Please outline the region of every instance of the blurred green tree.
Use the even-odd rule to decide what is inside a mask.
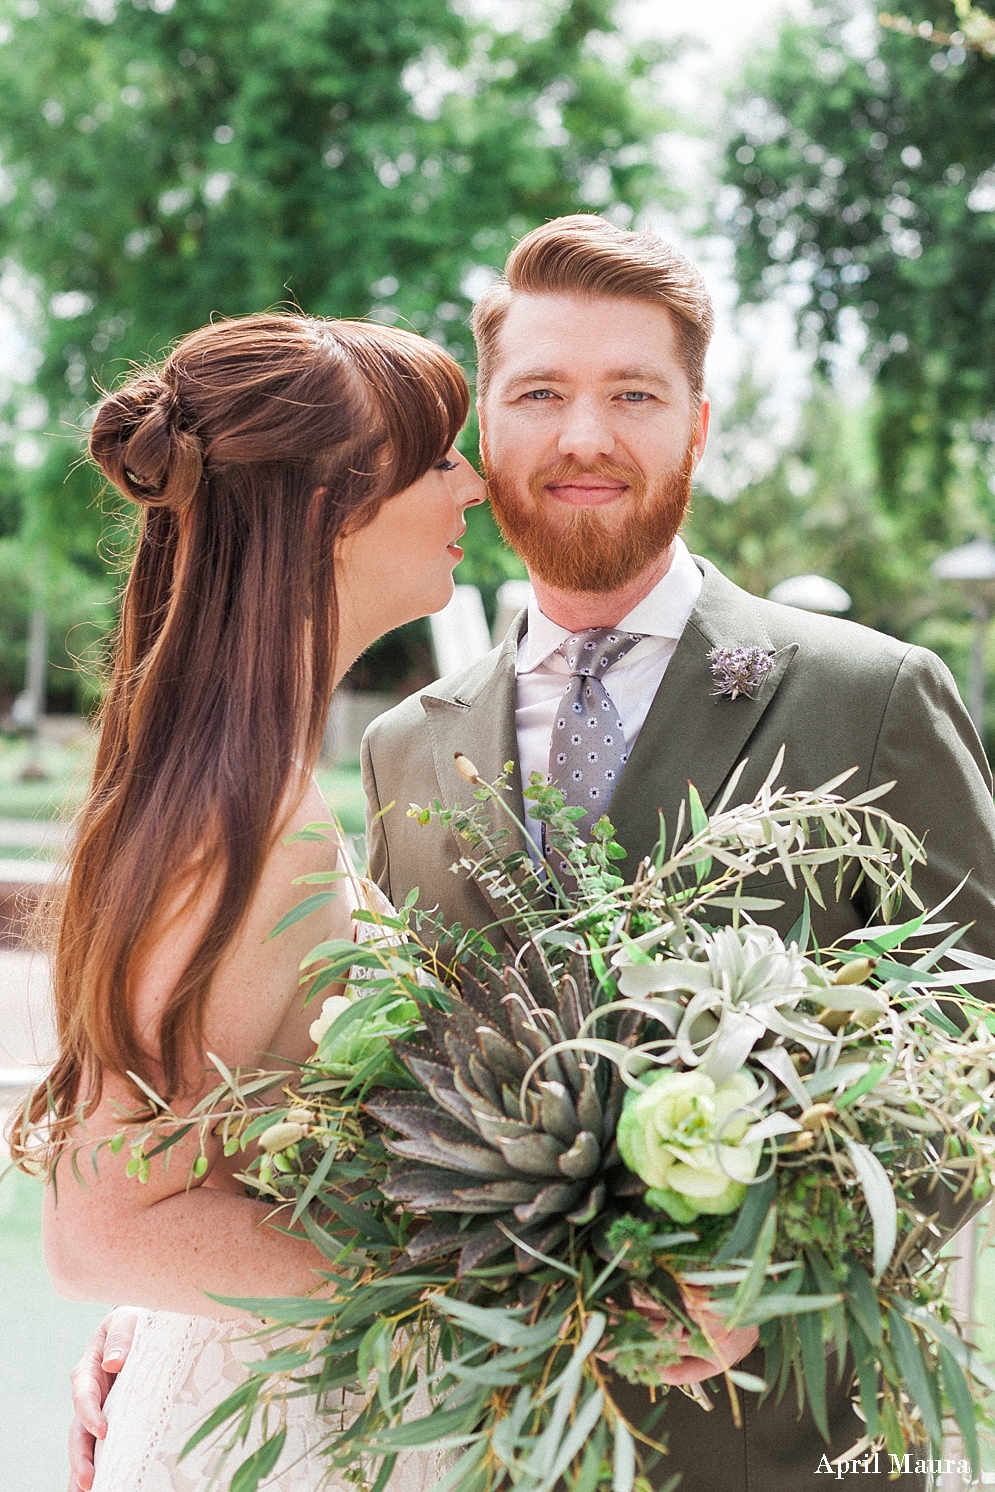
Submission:
[[[847,0],[829,0],[808,24],[785,22],[770,51],[753,59],[733,104],[736,126],[728,145],[720,210],[737,242],[737,272],[745,299],[785,295],[793,297],[803,335],[821,356],[859,322],[866,330],[865,364],[876,380],[873,416],[878,490],[894,522],[898,547],[924,567],[937,550],[989,529],[995,516],[990,488],[995,472],[995,123],[992,62],[956,42],[958,19],[951,5],[921,0],[903,6],[918,35],[874,30],[865,7]],[[926,40],[934,28],[950,35],[953,45],[936,49]]]
[[[852,598],[849,619],[936,651],[963,684],[967,679],[972,630],[970,616],[954,589],[933,578],[923,558],[923,545],[906,543],[903,517],[882,500],[875,452],[875,396],[860,403],[817,376],[792,441],[778,451],[770,437],[769,390],[759,387],[748,370],[702,467],[684,534],[692,550],[712,560],[733,580],[755,595],[767,595],[780,580],[816,572],[842,585]],[[949,498],[963,525],[974,498],[974,455],[969,443],[954,443]],[[766,438],[768,459],[765,469],[751,473],[741,453]],[[989,690],[985,739],[990,748],[995,741],[995,692]],[[989,673],[995,669],[995,634],[989,645]]]
[[[734,581],[755,595],[767,595],[778,582],[798,574],[819,573],[843,586],[853,599],[849,616],[860,623],[902,637],[912,636],[931,608],[935,586],[899,545],[896,519],[877,498],[870,408],[843,399],[828,382],[817,378],[793,439],[783,451],[772,448],[769,469],[757,476],[736,471],[738,448],[764,434],[764,394],[747,371],[713,449],[709,449],[684,532],[690,546],[716,563]],[[728,462],[734,467],[730,474],[715,469]]]
[[[88,570],[101,537],[117,550],[128,536],[114,533],[115,515],[93,507],[94,480],[84,467],[68,474],[78,427],[95,392],[214,314],[235,315],[290,301],[311,313],[403,321],[472,359],[466,316],[516,238],[546,217],[587,208],[601,210],[624,222],[663,189],[650,146],[666,120],[654,99],[653,79],[664,54],[656,45],[627,46],[615,28],[613,0],[558,0],[525,8],[520,29],[472,18],[468,9],[436,0],[239,0],[4,0],[0,5],[0,157],[3,163],[0,252],[24,276],[32,297],[40,365],[32,386],[49,410],[41,465],[24,477],[25,526],[62,559]],[[468,569],[491,593],[510,568],[489,518],[474,515]]]

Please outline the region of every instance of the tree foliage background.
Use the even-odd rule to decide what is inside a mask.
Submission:
[[[797,445],[755,496],[754,518],[780,535],[767,549],[761,587],[801,568],[821,569],[852,591],[856,619],[939,649],[960,673],[968,640],[960,606],[929,575],[929,564],[944,549],[993,532],[995,512],[995,60],[958,42],[958,17],[951,4],[922,0],[900,7],[914,34],[879,28],[874,8],[857,0],[828,0],[806,21],[786,20],[768,48],[752,56],[734,96],[717,216],[735,243],[737,275],[743,300],[760,303],[784,296],[794,305],[799,334],[826,373],[841,341],[866,338],[862,361],[872,387],[863,409],[847,411],[825,386],[817,392]],[[800,459],[812,480],[804,499],[793,506],[785,470]],[[722,547],[732,543],[735,523],[710,506],[706,527]],[[858,500],[854,468],[863,468]],[[800,565],[805,553],[822,564]]]
[[[629,44],[617,30],[614,0],[528,0],[523,5],[478,7],[452,0],[106,0],[0,0],[0,286],[25,306],[26,369],[7,400],[0,464],[0,695],[21,687],[27,612],[44,590],[54,629],[52,682],[66,705],[86,691],[69,658],[105,633],[129,523],[75,459],[94,394],[207,318],[293,302],[310,312],[405,321],[472,363],[468,310],[517,237],[550,215],[593,208],[627,224],[674,200],[657,164],[660,131],[692,127],[665,109],[669,57],[657,46]],[[765,429],[771,397],[748,368],[733,406],[721,412],[710,476],[707,465],[687,531],[691,543],[758,594],[792,573],[823,572],[851,592],[854,619],[937,648],[962,676],[969,632],[963,607],[930,578],[929,563],[944,549],[995,529],[995,59],[937,35],[957,32],[958,16],[949,0],[909,0],[910,36],[879,28],[872,0],[824,0],[806,20],[785,19],[751,55],[732,93],[711,230],[731,237],[743,301],[787,300],[816,366],[812,395],[793,440],[762,475],[736,468],[736,454]],[[386,638],[358,667],[356,684],[412,686],[431,672],[425,628]],[[500,580],[520,572],[483,509],[472,510],[462,580],[481,585],[489,609]],[[861,341],[867,395],[857,405],[833,385],[837,346]]]
[[[214,314],[236,315],[292,301],[310,313],[404,321],[470,362],[473,346],[465,324],[472,302],[522,233],[549,216],[595,207],[625,222],[663,190],[651,143],[666,121],[652,87],[662,49],[625,45],[615,27],[612,0],[551,0],[520,29],[505,29],[437,0],[196,0],[5,0],[0,6],[0,253],[36,307],[30,334],[40,356],[34,380],[12,398],[8,424],[37,426],[38,466],[0,473],[0,519],[11,546],[43,548],[49,590],[68,590],[89,605],[111,558],[127,547],[126,518],[94,503],[94,476],[78,464],[79,427],[96,392]],[[487,514],[477,512],[461,578],[482,584],[487,597],[517,566],[499,544]],[[0,690],[20,687],[19,658],[2,640],[29,603],[28,587],[0,603]],[[386,676],[418,666],[417,631],[385,645],[371,666]]]

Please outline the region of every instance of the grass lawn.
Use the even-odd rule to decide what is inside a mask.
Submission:
[[[52,819],[63,814],[69,817],[79,806],[84,798],[91,765],[93,747],[89,743],[70,746],[48,746],[43,749],[42,758],[47,777],[41,781],[21,782],[19,776],[27,758],[27,747],[23,742],[0,737],[0,818],[25,819]]]
[[[18,777],[28,757],[25,743],[0,737],[0,819],[51,819],[72,814],[83,801],[92,760],[93,744],[46,747],[43,752],[43,764],[48,776],[41,782],[21,782]],[[338,814],[346,831],[351,834],[362,833],[364,826],[364,800],[358,763],[341,763],[318,771],[318,783],[331,809]]]
[[[106,1307],[61,1300],[49,1281],[42,1256],[40,1238],[41,1184],[14,1172],[0,1184],[0,1385],[0,1486],[21,1492],[65,1492],[68,1479],[66,1439],[72,1411],[69,1375]]]
[[[362,835],[365,827],[365,800],[358,763],[343,763],[319,771],[316,775],[318,784],[330,808],[337,814],[346,833],[352,835]]]

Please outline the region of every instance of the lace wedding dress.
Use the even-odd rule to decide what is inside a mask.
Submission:
[[[180,1460],[182,1448],[205,1418],[244,1381],[244,1365],[265,1356],[281,1339],[252,1340],[253,1323],[219,1322],[202,1317],[150,1311],[141,1314],[130,1353],[104,1404],[109,1431],[104,1442],[97,1442],[95,1492],[225,1492],[236,1469],[263,1439],[256,1424],[254,1437],[225,1456],[223,1443],[232,1436],[231,1421]],[[312,1397],[275,1400],[270,1411],[269,1434],[282,1422],[287,1426],[287,1438],[278,1464],[262,1484],[267,1492],[355,1492],[355,1486],[328,1474],[326,1461],[319,1453],[322,1440],[339,1426],[339,1416],[317,1420]],[[390,1492],[432,1492],[445,1473],[441,1454],[412,1452],[400,1455],[389,1484]]]

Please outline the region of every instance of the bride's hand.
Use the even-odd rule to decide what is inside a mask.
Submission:
[[[132,1345],[138,1312],[132,1307],[118,1307],[109,1313],[95,1331],[81,1359],[71,1373],[74,1415],[69,1434],[70,1478],[68,1492],[90,1492],[94,1478],[94,1457],[96,1440],[105,1438],[108,1426],[102,1410],[114,1378],[123,1366]]]

